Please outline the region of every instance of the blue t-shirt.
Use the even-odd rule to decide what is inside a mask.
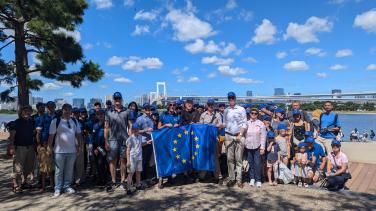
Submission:
[[[322,114],[320,119],[321,123],[320,132],[320,136],[327,139],[331,139],[336,138],[336,136],[337,134],[333,132],[326,132],[325,133],[324,128],[332,129],[331,128],[337,127],[341,127],[341,122],[340,124],[339,118],[337,118],[337,122],[335,122],[335,118],[337,114],[334,112],[330,112],[329,114],[325,113]]]
[[[178,124],[180,124],[181,120],[180,115],[176,114],[177,113],[171,114],[169,112],[165,112],[160,116],[160,120],[159,120],[163,125],[168,124],[169,124],[169,123],[173,125]]]
[[[48,141],[49,134],[49,130],[51,123],[51,122],[55,117],[55,115],[50,116],[48,113],[45,113],[44,115],[40,117],[39,122],[37,127],[41,129],[41,142],[43,143],[47,143]]]
[[[104,125],[99,123],[95,123],[93,126],[93,144],[95,147],[99,146],[104,147]]]
[[[143,130],[149,128],[154,128],[154,124],[152,119],[145,114],[139,116],[136,121],[136,125],[137,123],[142,131]],[[142,137],[142,141],[145,142],[149,139],[150,141],[151,137],[151,133],[143,132],[145,133],[140,134]]]
[[[307,152],[308,156],[308,160],[312,161],[312,159],[313,155],[312,157],[313,154],[316,158],[316,162],[315,164],[317,168],[319,168],[321,164],[320,156],[321,157],[326,157],[325,153],[321,145],[316,143],[314,143],[312,149],[308,149]]]
[[[276,143],[272,146],[272,150],[267,154],[267,160],[270,162],[276,162],[278,159],[278,153],[280,150],[280,148],[278,144]]]

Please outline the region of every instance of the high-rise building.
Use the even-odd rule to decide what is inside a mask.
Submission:
[[[342,90],[340,89],[334,89],[331,91],[333,95],[334,100],[336,98],[341,98],[341,96],[336,96],[337,94],[341,94],[342,92]]]
[[[299,96],[302,94],[300,93],[295,93],[292,95]]]
[[[246,96],[251,97],[249,96],[253,96],[253,92],[249,90],[246,92]]]
[[[73,98],[73,107],[82,108],[86,107],[85,106],[85,102],[84,98]]]
[[[94,104],[97,102],[101,103],[102,107],[103,106],[102,99],[98,98],[91,98],[89,101],[88,105],[88,109],[94,108]]]
[[[274,91],[274,96],[281,96],[285,95],[284,90],[284,88],[275,88]]]
[[[56,105],[56,109],[62,109],[62,107],[65,103],[65,100],[61,98],[58,98],[54,100],[54,101]]]

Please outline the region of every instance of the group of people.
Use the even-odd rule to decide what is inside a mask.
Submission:
[[[355,128],[355,129],[351,131],[350,136],[350,141],[360,142],[361,141],[365,142],[369,140],[373,141],[375,134],[374,130],[371,129],[369,133],[368,133],[365,129],[363,133],[359,132],[357,128]]]
[[[228,92],[228,106],[216,103],[213,99],[209,99],[205,106],[196,106],[191,99],[167,102],[167,110],[159,114],[154,106],[145,103],[140,110],[135,102],[131,102],[126,109],[123,105],[123,98],[120,92],[114,92],[112,101],[106,101],[106,108],[102,108],[100,102],[94,104],[95,108],[88,111],[83,108],[74,108],[69,104],[64,104],[60,111],[56,111],[56,106],[54,102],[41,103],[37,104],[37,113],[32,116],[32,108],[28,106],[21,107],[19,118],[9,124],[10,136],[10,147],[14,158],[12,175],[14,192],[19,193],[31,183],[27,180],[37,180],[42,192],[47,188],[46,181],[54,188],[54,198],[64,193],[73,194],[82,184],[95,181],[97,185],[106,186],[106,192],[113,192],[117,187],[131,194],[137,189],[143,189],[158,183],[159,188],[165,187],[166,183],[173,183],[177,175],[166,178],[156,178],[153,150],[152,131],[164,128],[170,128],[190,124],[210,124],[218,127],[215,172],[183,172],[184,183],[208,181],[220,184],[226,183],[228,187],[236,186],[243,188],[245,179],[243,173],[248,170],[249,185],[260,188],[263,182],[268,181],[270,185],[276,185],[281,182],[279,175],[281,165],[294,176],[294,184],[304,187],[325,178],[328,189],[337,190],[343,188],[345,183],[351,176],[348,171],[348,158],[341,150],[341,142],[336,139],[341,127],[338,115],[333,111],[333,105],[329,101],[324,103],[323,112],[318,115],[318,121],[310,118],[306,111],[301,110],[299,102],[293,102],[290,112],[273,104],[247,105],[239,106],[236,102],[236,93]],[[246,170],[243,161],[247,161]],[[225,164],[222,157],[227,157]],[[224,177],[227,170],[228,176]],[[228,169],[220,168],[224,166]]]

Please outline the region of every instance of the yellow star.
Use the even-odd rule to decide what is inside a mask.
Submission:
[[[176,159],[180,159],[180,155],[176,155]]]
[[[192,160],[194,160],[194,158],[196,157],[192,156]]]
[[[195,132],[191,131],[191,135],[194,135],[194,133]]]
[[[199,144],[196,144],[196,149],[197,149],[201,146]]]
[[[175,153],[177,151],[176,147],[174,147],[173,150]]]
[[[183,136],[179,133],[178,136],[180,138]]]
[[[197,151],[193,154],[198,155],[198,152]]]
[[[183,132],[185,133],[183,134],[188,135],[188,131],[187,130]]]
[[[193,139],[196,141],[198,141],[199,138],[197,136]]]
[[[173,143],[176,144],[177,144],[177,140],[174,140]]]
[[[186,163],[186,159],[183,159],[182,162],[184,165]]]

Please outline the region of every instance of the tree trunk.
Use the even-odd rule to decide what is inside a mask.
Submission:
[[[26,83],[27,77],[27,73],[25,68],[27,67],[27,55],[25,43],[24,28],[24,23],[16,23],[15,26],[15,55],[16,71],[18,87],[18,106],[21,107],[27,105],[29,105],[29,91]]]

